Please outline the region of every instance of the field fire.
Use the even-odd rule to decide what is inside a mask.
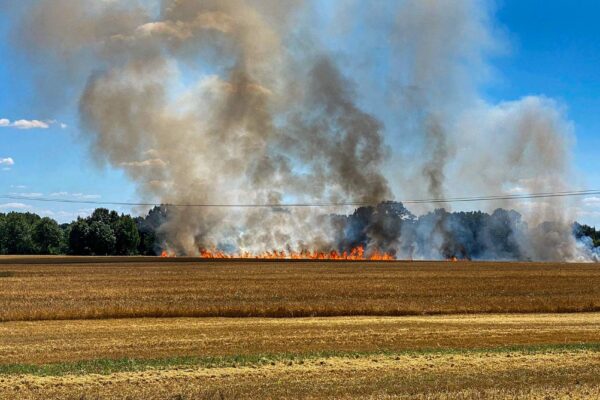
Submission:
[[[568,192],[582,189],[573,185],[571,122],[560,104],[544,96],[529,96],[491,103],[474,77],[487,75],[486,54],[495,46],[487,8],[476,2],[447,2],[411,1],[372,5],[350,2],[331,3],[331,28],[342,21],[363,46],[345,42],[347,36],[316,21],[318,4],[303,1],[165,0],[151,7],[150,2],[45,0],[31,6],[10,7],[17,23],[12,37],[14,47],[47,69],[39,88],[53,82],[50,99],[40,93],[39,100],[57,103],[57,91],[79,95],[77,113],[81,134],[96,160],[124,173],[144,202],[115,202],[120,205],[158,206],[157,214],[136,222],[146,241],[143,246],[113,252],[192,256],[211,258],[352,260],[433,259],[596,261],[600,256],[592,242],[574,229],[574,210],[581,208]],[[126,241],[116,238],[106,246],[76,245],[76,253],[108,254]],[[384,49],[389,74],[363,61],[379,59],[367,49]],[[362,33],[351,26],[362,26],[362,15],[377,23]],[[20,126],[4,117],[0,124]],[[469,202],[475,211],[454,204]],[[317,39],[332,35],[331,41]]]
[[[471,0],[0,0],[0,283],[0,399],[190,400],[195,399],[429,399],[600,399],[600,167],[597,108],[600,50],[600,2]]]
[[[298,252],[287,252],[284,250],[279,251],[275,250],[256,254],[251,252],[229,253],[217,250],[211,250],[201,249],[198,257],[208,259],[242,259],[287,260],[329,260],[352,261],[392,261],[397,259],[393,254],[381,252],[376,250],[367,253],[363,246],[357,246],[350,251],[338,252],[334,250],[327,252],[306,250]],[[176,257],[175,252],[165,250],[161,252],[161,257]]]

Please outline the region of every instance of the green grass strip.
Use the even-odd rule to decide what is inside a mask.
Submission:
[[[132,372],[152,370],[161,370],[177,368],[211,368],[257,366],[281,363],[299,363],[316,359],[339,358],[358,358],[378,356],[438,355],[515,353],[528,354],[536,354],[554,352],[567,352],[590,351],[600,352],[600,343],[582,343],[580,344],[561,344],[508,346],[466,349],[454,348],[432,348],[398,351],[382,350],[371,352],[361,352],[327,351],[295,354],[289,353],[226,356],[208,357],[174,357],[155,359],[136,359],[132,358],[87,360],[75,362],[55,363],[41,365],[29,364],[10,364],[0,365],[0,375],[22,375],[53,376],[99,374],[104,375],[120,372]]]

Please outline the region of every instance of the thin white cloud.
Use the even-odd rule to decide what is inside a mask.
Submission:
[[[61,210],[43,209],[39,209],[31,207],[28,207],[28,211],[33,212],[43,217],[49,217],[54,219],[58,221],[59,223],[70,222],[74,220],[78,217],[86,217],[92,214],[94,210],[93,208],[89,209],[80,209],[72,211]]]
[[[12,196],[16,196],[32,198],[39,197],[43,196],[43,193],[35,192],[24,193],[22,192],[10,192],[12,193],[8,193]]]
[[[53,211],[48,209],[45,209],[41,210],[37,210],[36,213],[41,216],[44,217],[54,217],[56,214],[57,213]]]
[[[515,195],[522,194],[526,192],[525,188],[524,188],[520,186],[513,186],[507,190],[507,193],[511,195]]]
[[[577,212],[578,217],[579,216],[588,217],[600,217],[600,211],[591,211],[581,210]]]
[[[585,198],[581,200],[580,206],[571,208],[571,212],[575,215],[579,223],[587,224],[593,226],[600,226],[600,196],[591,196]]]
[[[13,166],[15,163],[13,159],[14,158],[8,157],[6,158],[0,158],[0,165],[9,166]]]
[[[87,199],[85,200],[93,199],[97,199],[101,197],[100,195],[96,194],[73,193],[72,193],[65,191],[60,191],[58,192],[54,192],[50,194],[50,196],[55,197],[70,197],[78,199]]]
[[[74,198],[89,199],[96,199],[101,197],[100,195],[94,194],[73,193],[72,193],[71,196],[76,197]]]
[[[20,129],[22,130],[37,129],[48,129],[52,125],[57,125],[63,129],[67,128],[67,125],[61,122],[54,120],[45,120],[45,121],[34,119],[29,120],[25,119],[16,120],[11,122],[9,119],[3,118],[0,121],[0,127],[10,128],[9,127]]]
[[[31,207],[32,206],[23,203],[11,202],[13,203],[8,203],[0,204],[0,209],[30,209]]]
[[[592,196],[594,197],[587,197],[583,199],[583,203],[586,205],[595,206],[600,206],[600,197]]]
[[[14,122],[13,121],[12,126],[17,128],[20,129],[47,129],[49,128],[49,124],[45,122],[37,120],[18,120]]]
[[[28,212],[32,212],[44,217],[49,217],[54,219],[60,223],[68,223],[78,218],[76,217],[86,217],[92,214],[95,208],[83,208],[71,211],[63,210],[44,209],[38,208],[22,203],[8,203],[4,204],[0,204],[0,210],[7,211]]]
[[[99,195],[91,194],[93,195],[84,195],[84,197],[82,198],[89,199],[98,199],[102,197]]]

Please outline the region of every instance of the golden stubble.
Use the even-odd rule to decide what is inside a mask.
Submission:
[[[486,353],[374,356],[354,358],[318,358],[301,361],[287,361],[258,366],[207,368],[186,367],[99,375],[74,375],[58,377],[4,376],[0,378],[0,395],[26,398],[127,398],[131,399],[196,398],[361,398],[430,398],[434,399],[455,398],[545,398],[557,395],[567,398],[593,398],[600,394],[597,377],[600,372],[600,358],[596,352],[584,351],[558,351],[542,353]]]
[[[122,262],[118,259],[102,258],[78,259],[54,258],[52,264],[34,263],[32,259],[6,259],[0,263],[0,271],[6,272],[0,279],[0,321],[152,317],[292,317],[365,315],[380,316],[476,313],[539,313],[600,311],[600,270],[593,264],[437,262],[387,262],[375,263],[353,262],[225,262],[161,260],[149,258],[135,262]]]
[[[574,314],[504,314],[390,317],[328,317],[283,319],[261,318],[161,318],[7,322],[0,325],[0,363],[9,364],[19,363],[36,364],[110,358],[155,358],[179,356],[221,356],[290,353],[307,353],[323,351],[368,352],[384,350],[396,351],[443,348],[479,348],[521,345],[572,344],[600,342],[600,314],[592,313]]]

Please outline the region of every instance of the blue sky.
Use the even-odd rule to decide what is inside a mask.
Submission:
[[[600,27],[596,19],[600,12],[600,2],[592,0],[580,0],[575,7],[571,1],[527,0],[507,0],[499,2],[495,15],[498,27],[507,39],[508,49],[506,53],[491,60],[495,78],[485,87],[484,93],[491,102],[517,99],[527,95],[544,95],[556,99],[566,107],[569,119],[574,123],[577,142],[574,155],[576,169],[586,188],[600,189],[600,160],[597,156],[600,143],[600,67]],[[31,106],[35,103],[32,74],[44,67],[32,65],[7,44],[6,35],[12,23],[4,14],[0,17],[0,193],[29,196],[108,201],[137,201],[134,185],[118,170],[92,162],[87,145],[78,132],[76,97],[66,109],[46,110]],[[12,210],[29,210],[51,216],[62,222],[89,213],[93,206],[81,204],[60,204],[0,199],[0,212]],[[600,206],[600,199],[595,203],[590,201],[585,215],[580,218],[584,222],[600,226]],[[19,120],[40,121],[48,128],[23,129],[28,122],[14,123]],[[119,211],[132,212],[126,208]]]
[[[529,0],[525,1],[509,0],[500,3],[496,17],[508,38],[511,49],[507,56],[494,60],[493,66],[497,69],[497,81],[487,91],[492,100],[512,99],[529,94],[541,94],[558,100],[567,108],[568,116],[575,125],[577,144],[575,152],[575,162],[589,188],[600,188],[600,182],[598,150],[600,146],[600,32],[597,16],[600,11],[600,3],[593,0],[582,0],[575,3],[566,1]]]
[[[8,45],[7,37],[11,22],[5,15],[0,15],[0,193],[34,198],[38,197],[93,201],[98,200],[136,200],[135,188],[120,171],[95,164],[91,161],[87,145],[79,136],[76,113],[77,99],[65,110],[41,110],[35,100],[32,75],[39,66],[33,66]],[[50,216],[61,222],[70,221],[80,215],[86,215],[93,211],[93,205],[46,203],[35,201],[0,199],[0,212],[15,211],[30,211]],[[15,121],[41,121],[48,127],[26,129],[10,126],[3,126],[2,119],[10,121],[10,125],[15,125]],[[112,207],[123,212],[131,212],[131,209]]]

